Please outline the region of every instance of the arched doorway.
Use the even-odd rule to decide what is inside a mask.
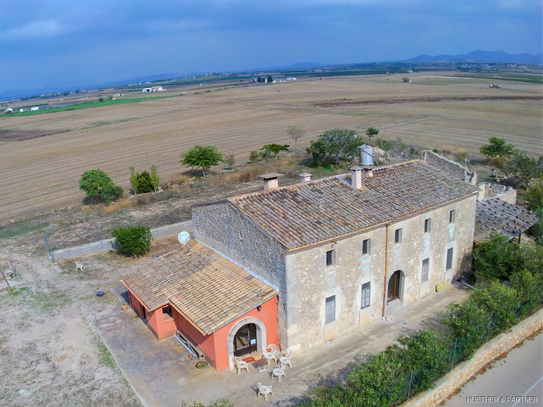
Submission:
[[[245,325],[238,329],[234,336],[233,343],[234,356],[243,356],[251,353],[256,351],[258,343],[256,332],[257,331],[255,323],[250,323]]]
[[[401,270],[398,270],[392,274],[388,282],[387,299],[388,302],[392,301],[396,299],[401,299],[402,274]]]
[[[227,340],[228,352],[228,357],[230,366],[230,370],[234,368],[233,361],[233,356],[235,356],[235,351],[236,351],[234,342],[237,335],[240,330],[249,325],[253,325],[255,327],[254,338],[252,339],[256,339],[255,343],[257,352],[262,353],[266,346],[267,346],[266,341],[266,328],[262,321],[257,318],[253,317],[247,317],[237,322],[231,329]]]

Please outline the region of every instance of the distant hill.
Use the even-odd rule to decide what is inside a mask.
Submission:
[[[451,61],[468,61],[487,62],[510,63],[543,64],[543,53],[535,55],[526,53],[516,55],[507,53],[503,51],[487,51],[477,50],[466,54],[454,55],[439,55],[435,56],[425,55],[420,55],[414,58],[403,61],[406,62],[428,62]]]

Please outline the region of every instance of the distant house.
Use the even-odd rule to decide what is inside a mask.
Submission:
[[[298,80],[294,77],[287,77],[287,79],[285,80],[290,81],[294,81]]]
[[[39,107],[33,107],[29,110],[34,111],[38,111],[39,109]]]
[[[142,91],[144,93],[148,93],[164,91],[165,89],[161,86],[152,86],[154,87],[143,88]]]
[[[5,111],[5,113],[12,113],[13,111],[13,109],[11,108],[7,108]]]

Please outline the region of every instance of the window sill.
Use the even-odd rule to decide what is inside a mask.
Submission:
[[[168,316],[164,316],[163,318],[163,322],[166,322],[173,321],[173,317]]]

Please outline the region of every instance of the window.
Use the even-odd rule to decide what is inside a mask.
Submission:
[[[330,266],[334,265],[335,261],[335,250],[331,250],[326,252],[326,266]]]
[[[430,233],[431,229],[431,219],[429,218],[424,221],[424,233]]]
[[[421,282],[425,282],[428,281],[429,267],[429,258],[423,260],[422,265]]]
[[[325,323],[329,323],[334,321],[335,319],[335,296],[331,296],[331,297],[326,298],[326,310]]]
[[[455,219],[456,215],[455,210],[451,210],[449,213],[449,222],[450,224],[455,223]]]
[[[367,240],[363,240],[362,254],[364,255],[368,255],[370,254],[371,246],[371,240],[369,239],[365,239]]]
[[[447,251],[446,268],[446,270],[450,270],[452,268],[453,264],[453,248],[449,248]]]
[[[395,243],[401,243],[402,239],[402,229],[400,228],[395,230]]]
[[[362,285],[361,296],[361,310],[370,306],[371,288],[370,282],[369,282]]]
[[[162,307],[163,318],[164,320],[168,320],[172,318],[171,306],[167,306],[163,308]]]

